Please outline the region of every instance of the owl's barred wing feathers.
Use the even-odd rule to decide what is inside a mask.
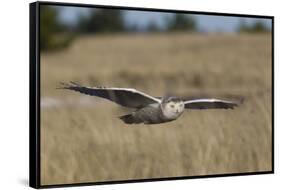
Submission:
[[[59,88],[62,89],[66,89],[76,91],[87,95],[101,97],[99,98],[104,98],[114,102],[122,106],[132,108],[141,108],[154,103],[159,103],[162,101],[158,99],[141,92],[134,89],[128,88],[118,88],[96,87],[85,87],[73,82],[69,82],[71,83],[60,83],[63,85]]]
[[[238,106],[238,103],[233,102],[229,101],[222,100],[216,99],[196,99],[194,100],[189,100],[184,102],[186,110],[187,109],[234,109],[234,107]]]

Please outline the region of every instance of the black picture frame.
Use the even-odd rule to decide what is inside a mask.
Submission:
[[[274,16],[257,15],[239,14],[229,13],[207,12],[196,11],[176,10],[149,8],[115,6],[72,3],[50,2],[39,2],[29,3],[29,11],[30,19],[29,17],[30,37],[30,62],[29,69],[30,67],[29,83],[30,87],[29,92],[29,124],[30,122],[29,131],[29,183],[30,187],[37,188],[69,187],[76,186],[98,185],[105,184],[115,184],[126,183],[145,182],[171,180],[176,180],[200,178],[222,177],[233,176],[253,175],[268,174],[274,174]],[[181,13],[188,13],[205,15],[228,16],[255,18],[262,18],[271,19],[272,25],[271,39],[272,41],[272,81],[272,122],[272,162],[272,169],[268,171],[251,172],[241,173],[216,174],[212,175],[190,176],[174,177],[161,178],[145,179],[128,180],[116,181],[98,182],[84,183],[64,184],[42,185],[40,181],[41,168],[40,163],[40,86],[40,22],[40,6],[43,5],[67,6],[76,7],[99,8],[104,8],[126,10],[138,10],[158,12]]]

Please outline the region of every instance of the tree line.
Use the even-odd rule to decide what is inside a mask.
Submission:
[[[155,21],[150,21],[146,26],[141,28],[136,25],[128,25],[125,20],[124,11],[116,9],[96,9],[92,11],[86,16],[80,16],[77,23],[71,26],[63,23],[58,19],[59,15],[59,10],[54,8],[50,6],[43,6],[40,10],[40,45],[42,50],[49,50],[56,49],[68,46],[74,38],[76,34],[84,34],[113,33],[126,32],[124,33],[145,32],[171,32],[180,31],[193,32],[198,31],[198,26],[196,20],[193,16],[185,14],[174,14],[170,17],[164,18],[164,24],[161,28]],[[265,26],[263,22],[258,21],[252,25],[248,25],[242,19],[237,27],[237,32],[265,32],[270,30]]]
[[[140,28],[135,25],[126,25],[124,17],[124,11],[115,9],[96,9],[86,16],[80,16],[77,23],[74,25],[70,26],[60,22],[58,18],[59,14],[58,9],[49,6],[45,6],[40,8],[40,45],[42,50],[51,50],[60,48],[68,46],[76,34],[82,34],[113,33],[124,32],[128,33],[141,32],[162,32],[177,31],[181,30],[186,31],[196,31],[197,27],[195,19],[191,16],[187,16],[182,14],[176,14],[172,17],[166,19],[165,29],[160,27],[154,22],[150,22],[146,28]]]

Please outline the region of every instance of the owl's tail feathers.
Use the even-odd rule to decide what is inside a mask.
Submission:
[[[132,124],[137,123],[133,115],[131,114],[127,114],[129,115],[124,115],[119,117],[124,123],[128,124]]]

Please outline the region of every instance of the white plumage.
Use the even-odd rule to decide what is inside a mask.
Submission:
[[[96,87],[85,87],[73,82],[68,83],[70,84],[62,83],[61,89],[66,89],[75,91],[92,96],[96,96],[101,98],[105,98],[122,106],[136,109],[132,113],[119,117],[122,121],[128,124],[136,124],[140,123],[149,124],[155,124],[167,122],[172,121],[178,118],[184,111],[184,109],[232,109],[239,104],[231,101],[215,99],[201,99],[187,100],[185,101],[179,98],[170,96],[161,98],[157,97],[157,98],[131,88],[118,88]]]

